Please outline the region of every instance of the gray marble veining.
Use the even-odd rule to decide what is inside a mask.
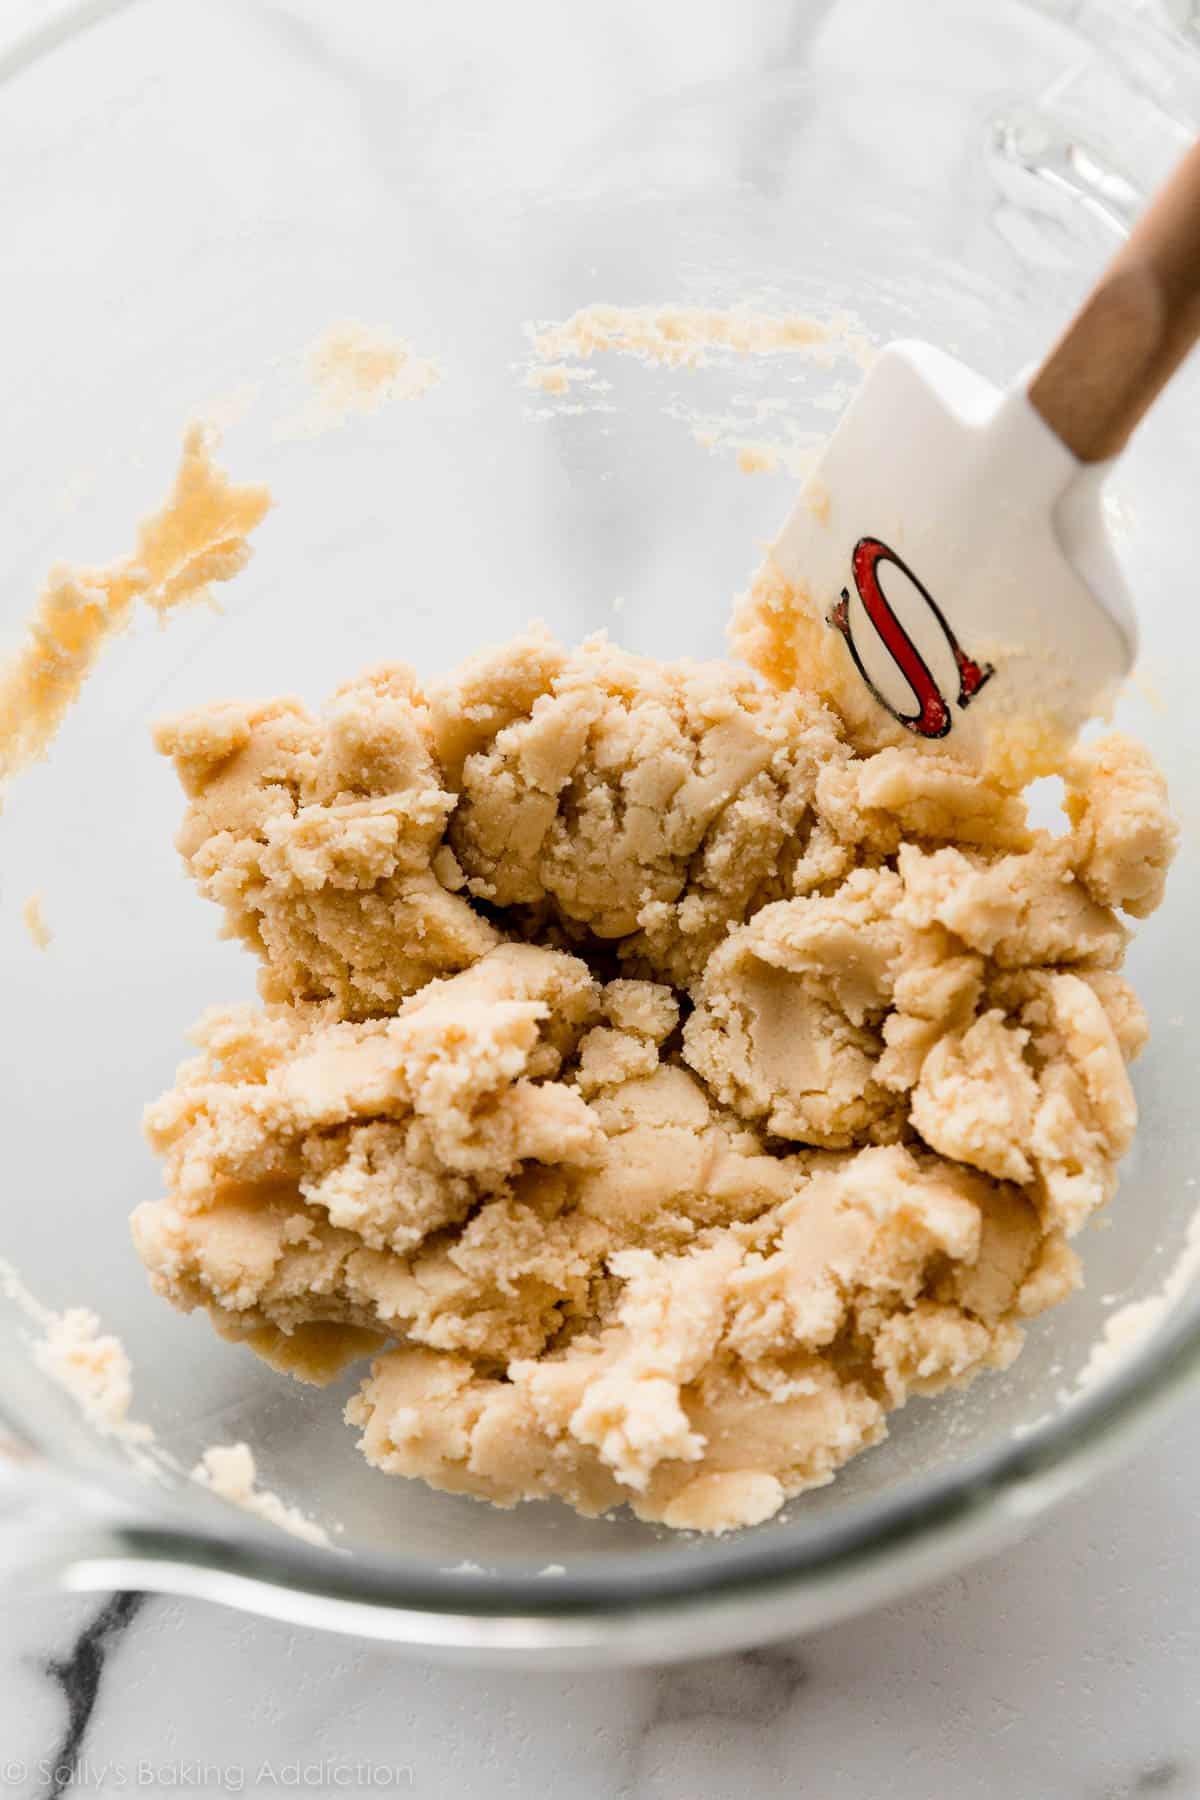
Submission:
[[[1200,1419],[1182,1417],[1131,1466],[1055,1517],[1028,1543],[911,1600],[804,1640],[688,1664],[576,1674],[523,1674],[444,1667],[171,1599],[47,1598],[0,1614],[0,1796],[184,1792],[417,1793],[474,1800],[527,1792],[589,1800],[808,1800],[927,1800],[934,1794],[969,1800],[1200,1800]],[[55,1764],[74,1763],[75,1782],[54,1784]]]
[[[59,1795],[76,1783],[86,1751],[90,1726],[101,1692],[108,1658],[141,1610],[145,1597],[140,1593],[118,1592],[103,1600],[77,1634],[66,1653],[50,1655],[44,1662],[45,1673],[60,1689],[66,1716],[60,1738],[50,1749],[47,1759],[50,1771],[44,1785],[49,1800],[58,1800]]]

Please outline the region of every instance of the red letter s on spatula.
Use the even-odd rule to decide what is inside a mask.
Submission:
[[[937,623],[953,655],[959,674],[958,707],[965,708],[994,672],[990,665],[980,665],[962,650],[943,612],[913,572],[896,553],[875,537],[859,538],[852,556],[852,571],[859,598],[885,649],[913,692],[919,710],[903,714],[882,695],[867,671],[855,641],[849,617],[849,590],[845,588],[829,615],[829,623],[842,633],[858,672],[876,700],[904,727],[931,740],[946,736],[952,728],[952,714],[934,676],[882,590],[878,574],[879,563],[892,562],[912,583]]]

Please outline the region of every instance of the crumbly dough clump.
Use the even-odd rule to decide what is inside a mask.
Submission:
[[[883,1435],[888,1410],[1013,1359],[1025,1319],[1067,1296],[1080,1278],[1069,1238],[1109,1198],[1136,1119],[1126,1066],[1146,1037],[1141,1007],[1119,972],[1129,927],[1158,903],[1176,838],[1161,778],[1141,747],[1115,735],[1074,757],[1064,772],[1069,828],[1061,837],[1030,830],[1020,795],[915,746],[861,749],[843,718],[812,693],[771,689],[729,664],[652,664],[594,640],[573,653],[535,632],[478,658],[425,693],[404,668],[376,669],[341,690],[318,718],[293,701],[212,707],[160,727],[190,800],[179,846],[196,880],[261,959],[263,1006],[213,1010],[196,1030],[200,1053],[146,1117],[168,1191],[134,1213],[135,1241],[159,1291],[300,1378],[322,1383],[358,1357],[376,1359],[348,1414],[376,1466],[503,1504],[554,1495],[591,1514],[628,1502],[642,1518],[714,1532],[763,1520]]]

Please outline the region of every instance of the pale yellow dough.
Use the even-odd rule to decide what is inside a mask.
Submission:
[[[197,424],[186,432],[173,490],[161,509],[140,524],[134,551],[103,567],[55,566],[45,584],[20,647],[0,668],[0,798],[7,779],[28,763],[45,756],[68,711],[74,705],[107,640],[126,626],[138,600],[166,619],[177,607],[205,596],[214,584],[226,581],[244,568],[251,554],[249,538],[271,506],[270,494],[262,485],[235,486],[211,458],[216,434]]]
[[[342,689],[318,718],[293,701],[213,706],[160,727],[190,800],[179,843],[194,878],[260,959],[263,1006],[215,1009],[196,1028],[200,1053],[146,1117],[167,1193],[134,1213],[134,1239],[159,1292],[303,1379],[323,1382],[356,1358],[375,1357],[349,1413],[375,1466],[500,1503],[554,1495],[591,1514],[627,1503],[643,1518],[711,1532],[760,1522],[884,1435],[888,1410],[1013,1359],[1025,1319],[1069,1295],[1080,1276],[1069,1238],[1110,1197],[1136,1118],[1126,1067],[1146,1036],[1139,1002],[1119,973],[1129,928],[1157,904],[1176,838],[1160,775],[1139,745],[1112,736],[1065,767],[1070,830],[1058,839],[1029,829],[1021,796],[917,747],[860,748],[853,724],[780,668],[778,688],[728,664],[652,664],[593,640],[574,653],[533,632],[423,691],[405,668],[374,670]]]

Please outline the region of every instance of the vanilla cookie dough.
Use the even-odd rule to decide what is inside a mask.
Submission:
[[[214,584],[225,582],[244,568],[251,555],[250,536],[268,512],[272,500],[265,486],[234,484],[213,461],[216,433],[196,423],[187,429],[172,492],[162,507],[138,526],[135,550],[102,567],[76,567],[60,564],[51,570],[18,650],[0,666],[0,799],[6,781],[27,764],[45,756],[63,720],[79,696],[107,640],[125,628],[138,601],[150,607],[163,621],[182,605],[203,598]]]
[[[296,700],[213,705],[158,728],[188,797],[179,846],[193,878],[259,960],[262,1005],[214,1008],[195,1029],[199,1053],[146,1116],[166,1192],[134,1213],[134,1241],[159,1293],[301,1379],[322,1383],[360,1359],[369,1369],[347,1413],[375,1467],[501,1504],[557,1496],[590,1515],[627,1503],[641,1518],[708,1532],[757,1523],[885,1435],[889,1410],[1012,1361],[1027,1319],[1070,1295],[1081,1275],[1070,1238],[1112,1196],[1137,1115],[1126,1068],[1146,1038],[1142,1008],[1119,972],[1131,927],[1159,903],[1176,836],[1161,778],[1144,748],[1113,735],[1064,766],[1068,828],[1059,836],[1030,829],[1021,795],[933,750],[864,746],[845,716],[815,693],[726,664],[652,663],[594,639],[573,652],[534,631],[425,688],[402,666],[367,671],[314,716]]]

